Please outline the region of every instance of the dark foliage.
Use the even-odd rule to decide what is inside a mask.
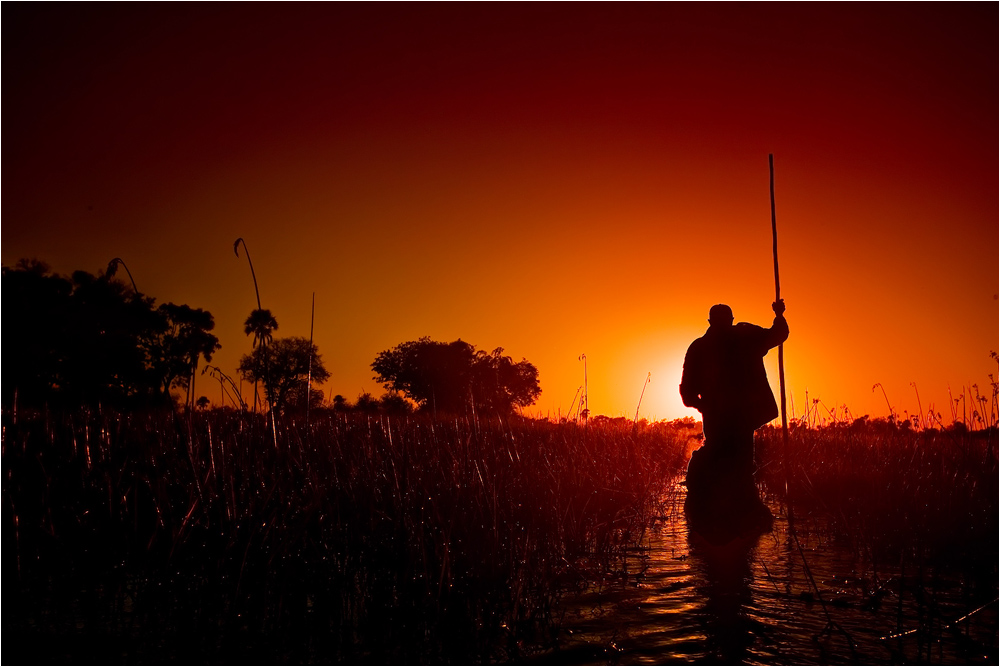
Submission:
[[[289,337],[269,341],[256,346],[252,354],[243,356],[238,370],[249,383],[262,382],[268,398],[275,410],[282,412],[292,409],[305,407],[308,381],[310,376],[313,383],[322,384],[330,375],[324,366],[316,345],[301,337]],[[322,403],[322,393],[310,386],[309,400],[313,407]]]
[[[15,268],[4,267],[2,277],[4,324],[3,405],[37,407],[49,405],[135,406],[170,402],[170,389],[190,389],[200,358],[209,361],[220,346],[212,332],[215,323],[209,311],[167,303],[154,308],[154,299],[132,291],[121,282],[78,270],[69,278],[51,273],[45,263],[21,260]]]
[[[244,331],[246,335],[253,336],[253,341],[252,345],[255,350],[259,346],[266,346],[273,340],[273,331],[278,329],[278,322],[269,309],[255,309],[248,317],[244,324]]]
[[[786,455],[780,429],[767,427],[758,431],[756,448],[760,479],[765,489],[779,497],[790,497],[798,511],[821,512],[833,517],[833,529],[872,557],[887,563],[909,562],[956,565],[995,573],[998,555],[996,538],[998,521],[998,456],[996,427],[973,432],[962,428],[916,430],[892,420],[860,420],[814,428],[793,422]]]
[[[419,340],[402,343],[394,348],[379,353],[372,365],[376,375],[374,379],[392,390],[401,392],[425,410],[435,413],[465,414],[477,412],[484,414],[509,414],[514,408],[531,405],[541,393],[538,381],[538,370],[525,359],[516,363],[499,348],[490,353],[478,350],[472,345],[460,340],[449,343],[435,342],[423,336]]]
[[[398,392],[387,392],[377,398],[367,392],[362,392],[354,403],[349,402],[344,396],[338,394],[333,397],[332,408],[334,412],[358,412],[370,414],[380,413],[385,415],[402,416],[408,415],[414,412],[414,405]]]
[[[216,336],[210,333],[214,326],[214,319],[209,312],[184,305],[166,303],[157,308],[166,326],[160,334],[153,337],[149,355],[149,362],[153,369],[155,377],[161,381],[161,390],[164,394],[168,393],[171,387],[178,386],[188,390],[190,399],[198,363],[200,357],[210,362],[213,355],[221,346]]]
[[[307,430],[299,420],[278,418],[274,437],[265,417],[228,409],[180,416],[170,411],[125,414],[86,412],[4,420],[4,519],[11,542],[3,552],[5,602],[18,612],[3,615],[7,651],[32,650],[41,663],[357,663],[396,664],[497,662],[522,658],[551,637],[557,595],[582,574],[604,571],[640,540],[664,489],[681,469],[688,431],[669,427],[577,427],[515,418],[485,422],[357,415],[319,416]]]

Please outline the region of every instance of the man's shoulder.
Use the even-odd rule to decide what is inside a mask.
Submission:
[[[710,331],[706,331],[703,335],[693,340],[690,346],[702,346],[711,344],[717,337],[712,335],[714,333]]]
[[[707,335],[704,335],[698,338],[697,338],[689,345],[688,349],[688,353],[696,352],[704,347],[710,343],[707,339]]]
[[[765,331],[767,331],[767,329],[758,325],[746,322],[738,322],[735,326],[736,331],[742,334],[755,333]]]

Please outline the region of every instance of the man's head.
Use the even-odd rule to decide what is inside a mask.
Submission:
[[[710,309],[709,322],[712,327],[726,328],[732,326],[733,320],[733,314],[731,309],[728,305],[722,304],[717,304]]]

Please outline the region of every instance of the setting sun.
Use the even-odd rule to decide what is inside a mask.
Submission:
[[[590,404],[593,414],[633,415],[646,373],[653,376],[639,416],[662,419],[689,416],[675,392],[685,346],[703,333],[709,306],[729,302],[739,320],[767,325],[773,293],[767,154],[774,153],[782,289],[791,329],[785,364],[790,398],[799,407],[808,395],[858,414],[887,415],[888,407],[870,388],[881,381],[896,412],[919,412],[915,393],[948,421],[952,401],[997,370],[988,355],[997,345],[996,123],[995,64],[936,38],[902,37],[894,10],[858,6],[853,13],[797,8],[763,22],[764,8],[741,7],[713,19],[708,42],[692,8],[580,7],[551,24],[553,8],[406,8],[407,21],[382,23],[374,9],[258,7],[243,10],[246,34],[231,32],[223,8],[173,8],[148,35],[116,30],[117,21],[155,21],[152,9],[128,8],[88,30],[108,30],[109,51],[80,51],[70,21],[50,56],[25,63],[8,83],[22,93],[7,109],[9,172],[6,179],[4,265],[37,256],[59,272],[100,269],[114,256],[125,258],[146,295],[206,308],[218,321],[220,367],[232,370],[250,349],[241,325],[255,302],[248,269],[228,249],[241,236],[255,257],[262,304],[276,314],[282,335],[309,335],[311,294],[316,292],[315,339],[331,370],[326,396],[382,392],[369,367],[377,352],[419,336],[467,342],[529,360],[540,369],[542,393],[532,413],[566,413],[583,376],[577,357],[585,351],[591,361]],[[27,19],[11,43],[15,52],[33,52],[35,18]],[[202,24],[180,50],[169,29]],[[928,8],[907,18],[917,26],[941,23]],[[92,84],[73,83],[79,70],[102,73]],[[850,58],[842,58],[841,39],[854,43]],[[884,42],[879,25],[897,36]],[[802,33],[803,22],[824,30]]]
[[[4,5],[3,282],[4,662],[48,664],[996,664],[1000,303],[997,3],[8,3]]]

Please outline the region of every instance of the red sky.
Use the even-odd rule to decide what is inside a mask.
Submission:
[[[888,413],[880,382],[897,412],[917,412],[917,394],[950,421],[949,401],[974,383],[987,395],[998,342],[998,9],[996,4],[363,4],[31,4],[9,4],[4,10],[2,261],[39,257],[61,273],[102,270],[113,256],[124,259],[144,294],[212,311],[223,347],[213,362],[231,372],[251,346],[241,325],[256,303],[248,265],[231,252],[236,237],[244,237],[254,262],[263,306],[276,314],[280,335],[308,336],[310,298],[316,292],[316,340],[332,377],[323,390],[353,399],[363,390],[381,394],[369,365],[379,351],[424,335],[527,358],[539,368],[543,392],[535,411],[564,414],[584,379],[580,353],[587,354],[590,408],[596,414],[633,416],[647,372],[652,374],[639,414],[655,419],[687,415],[676,392],[685,348],[704,331],[710,305],[730,303],[738,320],[768,324],[773,295],[767,154],[774,153],[782,287],[792,334],[784,350],[790,402],[800,416],[807,392],[827,409],[882,417]],[[776,386],[775,353],[768,367]]]

